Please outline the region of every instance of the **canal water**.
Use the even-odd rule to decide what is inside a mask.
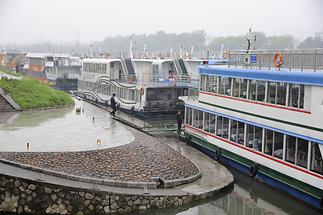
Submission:
[[[70,108],[31,112],[0,114],[0,151],[26,151],[25,144],[27,138],[31,138],[31,151],[72,151],[97,149],[101,147],[112,147],[130,142],[135,138],[124,127],[124,125],[112,119],[107,112],[103,110],[86,103],[76,101],[76,106],[81,106],[81,113],[76,113],[75,108]],[[248,215],[283,214],[316,215],[321,214],[319,211],[277,190],[271,188],[259,182],[248,176],[242,174],[235,170],[228,168],[233,174],[235,179],[234,188],[216,197],[179,207],[144,211],[137,214],[166,215],[207,215],[211,214]],[[166,142],[173,142],[177,141],[176,136],[171,131],[157,133],[154,135]],[[87,140],[88,144],[83,145],[75,144],[79,135]],[[102,141],[101,146],[95,143],[99,137]],[[51,138],[51,144],[47,143],[49,138]],[[68,133],[72,133],[74,135],[65,136]]]

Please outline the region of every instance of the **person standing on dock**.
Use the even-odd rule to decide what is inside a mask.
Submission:
[[[178,127],[177,133],[180,133],[182,128],[182,116],[180,111],[178,111],[176,115],[176,119]]]
[[[117,109],[117,105],[115,99],[116,94],[114,92],[110,100],[111,104],[112,112],[110,114],[113,116],[115,116],[115,113]]]

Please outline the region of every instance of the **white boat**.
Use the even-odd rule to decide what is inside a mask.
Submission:
[[[83,64],[81,74],[79,78],[78,86],[79,90],[78,95],[84,98],[100,103],[109,105],[112,94],[116,92],[116,101],[120,104],[120,109],[126,112],[131,113],[139,117],[146,117],[160,115],[175,115],[175,111],[182,105],[178,98],[187,95],[188,87],[192,85],[197,85],[198,72],[197,68],[201,62],[200,60],[166,59],[124,59],[120,58],[112,59],[90,58],[88,59],[83,59]]]
[[[32,77],[40,81],[48,83],[52,85],[56,88],[62,90],[77,90],[77,81],[79,74],[81,66],[81,60],[77,57],[73,57],[69,54],[61,53],[27,53],[26,57],[27,61],[23,68],[23,72],[28,76]]]
[[[283,50],[278,52],[270,51],[236,51],[228,52],[229,66],[211,66],[207,65],[199,67],[200,79],[198,96],[190,96],[182,98],[185,103],[185,136],[188,143],[218,160],[225,162],[257,179],[292,195],[319,209],[323,208],[323,88],[323,50]]]

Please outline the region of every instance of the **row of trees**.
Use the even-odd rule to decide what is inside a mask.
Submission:
[[[91,45],[87,44],[73,43],[68,44],[66,43],[59,44],[45,43],[41,43],[22,46],[23,45],[10,45],[11,49],[31,51],[50,51],[61,52],[88,53],[92,51],[97,52],[108,52],[106,53],[125,51],[129,51],[129,45],[132,38],[133,44],[133,51],[142,51],[145,49],[149,52],[168,52],[171,50],[177,51],[181,49],[185,52],[190,52],[193,46],[195,52],[200,51],[204,52],[210,50],[211,52],[220,51],[222,47],[226,50],[241,49],[246,49],[248,35],[214,37],[212,38],[202,30],[187,33],[182,33],[178,34],[174,33],[167,33],[164,31],[159,31],[154,34],[135,34],[128,36],[123,36],[107,37],[102,41],[97,41],[91,42]],[[251,37],[253,43],[251,48],[255,47],[257,49],[278,49],[309,48],[323,48],[323,34],[317,34],[313,37],[307,37],[305,40],[298,43],[293,36],[288,35],[276,36],[267,36],[261,32],[253,32]]]

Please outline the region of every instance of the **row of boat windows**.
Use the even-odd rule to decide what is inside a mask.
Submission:
[[[29,64],[33,65],[37,65],[42,66],[44,65],[44,59],[38,58],[29,58]]]
[[[103,64],[87,63],[83,63],[83,71],[89,72],[96,73],[106,74],[107,68],[107,64]]]
[[[140,102],[140,90],[134,89],[127,89],[123,87],[119,87],[102,83],[98,83],[85,81],[79,80],[78,85],[79,89],[94,92],[111,96],[114,93],[116,93],[117,98],[123,99],[129,101],[133,101]]]
[[[185,116],[185,123],[194,127],[205,131],[211,134],[215,135],[260,152],[280,159],[323,175],[323,162],[318,143],[314,142],[310,142],[304,139],[296,137],[279,132],[256,126],[206,112],[186,107]]]
[[[273,82],[257,80],[250,80],[246,79],[217,76],[201,75],[200,86],[201,91],[211,92],[250,100],[285,106],[293,107],[301,109],[305,108],[304,107],[304,85],[300,84],[291,84],[279,82]]]

